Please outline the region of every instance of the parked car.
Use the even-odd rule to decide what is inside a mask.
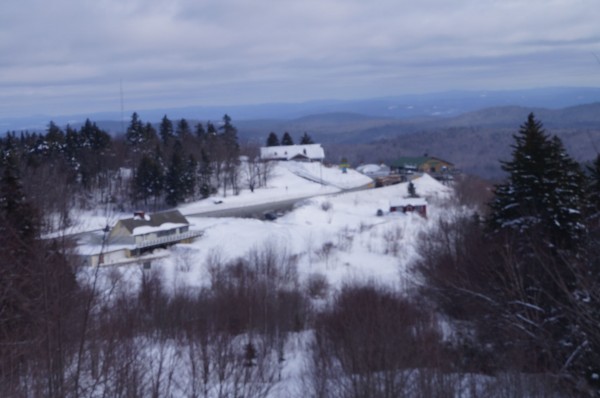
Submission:
[[[268,212],[264,214],[264,219],[269,221],[273,221],[277,219],[278,217],[276,213],[270,212]]]

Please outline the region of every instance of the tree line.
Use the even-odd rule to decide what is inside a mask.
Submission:
[[[289,146],[294,145],[294,141],[290,134],[287,131],[285,131],[280,141],[278,135],[274,132],[270,132],[267,138],[266,143],[266,147],[279,146]],[[310,136],[305,132],[300,139],[300,145],[305,145],[314,144],[314,142]]]
[[[70,207],[93,208],[99,205],[111,205],[119,210],[140,205],[151,206],[156,210],[169,206],[174,206],[187,200],[206,198],[219,192],[237,194],[244,176],[252,169],[253,175],[246,178],[256,184],[263,184],[267,173],[254,161],[255,154],[240,146],[236,128],[227,114],[217,127],[211,122],[190,125],[186,119],[172,121],[165,115],[156,128],[152,123],[142,121],[134,112],[124,134],[114,137],[88,119],[79,129],[67,125],[64,130],[51,121],[45,132],[9,132],[0,139],[0,170],[8,161],[15,170],[15,178],[19,178],[26,195],[34,201],[43,214],[62,214],[66,221]],[[242,152],[251,153],[252,168],[242,170],[240,160]]]

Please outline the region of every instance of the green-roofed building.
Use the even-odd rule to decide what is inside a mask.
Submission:
[[[400,173],[413,172],[424,172],[434,174],[443,173],[454,169],[454,164],[438,158],[426,156],[420,157],[402,157],[395,160],[391,165],[391,169]]]

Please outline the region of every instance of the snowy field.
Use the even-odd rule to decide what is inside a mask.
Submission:
[[[235,208],[253,205],[334,193],[347,189],[358,188],[373,182],[370,178],[353,170],[344,173],[336,166],[327,167],[317,163],[283,162],[272,162],[273,168],[266,187],[258,188],[251,192],[243,183],[244,178],[243,173],[244,168],[242,164],[241,190],[239,195],[225,194],[221,193],[203,200],[183,204],[178,207],[183,215],[195,214],[217,210]],[[107,206],[90,211],[80,212],[72,215],[74,225],[59,233],[74,234],[89,231],[103,229],[106,225],[113,226],[120,219],[132,217],[130,213],[121,213],[116,211],[113,204],[108,204]]]
[[[240,195],[221,198],[225,203],[214,205],[215,196],[200,202],[183,205],[180,209],[185,215],[221,206],[240,207],[251,204],[274,202],[283,199],[312,197],[299,202],[293,210],[274,221],[240,218],[189,217],[191,230],[203,230],[203,236],[188,244],[178,244],[163,252],[155,251],[152,267],[163,275],[166,287],[177,288],[206,286],[210,281],[208,266],[216,261],[226,263],[267,249],[295,259],[301,282],[314,275],[325,276],[330,286],[337,288],[346,282],[375,281],[403,290],[411,280],[406,270],[416,256],[416,246],[420,233],[430,227],[443,212],[447,212],[451,190],[426,174],[413,180],[417,193],[428,201],[428,219],[423,218],[416,214],[389,213],[389,201],[407,196],[407,183],[382,188],[343,192],[340,187],[349,188],[364,186],[371,182],[369,178],[350,169],[346,175],[336,168],[320,168],[318,164],[282,162],[275,169],[268,188],[244,191]],[[140,266],[124,265],[117,271],[134,284],[140,279]],[[298,168],[303,173],[324,177],[327,186],[298,176]],[[100,219],[98,226],[106,225],[106,219]],[[377,216],[377,210],[383,210],[383,216]]]
[[[193,243],[174,247],[172,256],[160,265],[173,286],[187,285],[192,286],[202,286],[208,279],[205,264],[209,263],[209,257],[217,256],[221,261],[226,262],[245,256],[251,251],[274,246],[281,252],[296,257],[301,280],[314,273],[325,275],[332,286],[339,286],[346,281],[367,280],[380,282],[402,288],[408,281],[405,269],[415,257],[415,246],[421,231],[425,230],[439,216],[443,202],[449,198],[450,190],[429,176],[425,175],[414,180],[417,192],[428,199],[428,220],[414,214],[388,213],[390,200],[407,195],[407,183],[382,188],[315,197],[304,201],[292,211],[274,221],[247,219],[193,217],[189,219],[195,229],[204,230],[204,235]],[[188,265],[183,272],[177,265],[183,258]],[[383,210],[384,216],[375,215],[379,209]]]

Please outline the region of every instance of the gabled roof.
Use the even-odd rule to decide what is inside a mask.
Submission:
[[[135,229],[141,227],[152,227],[156,228],[166,224],[180,224],[189,225],[189,223],[185,217],[177,210],[173,210],[153,214],[142,217],[135,217],[121,220],[118,222],[132,234],[133,234]]]

